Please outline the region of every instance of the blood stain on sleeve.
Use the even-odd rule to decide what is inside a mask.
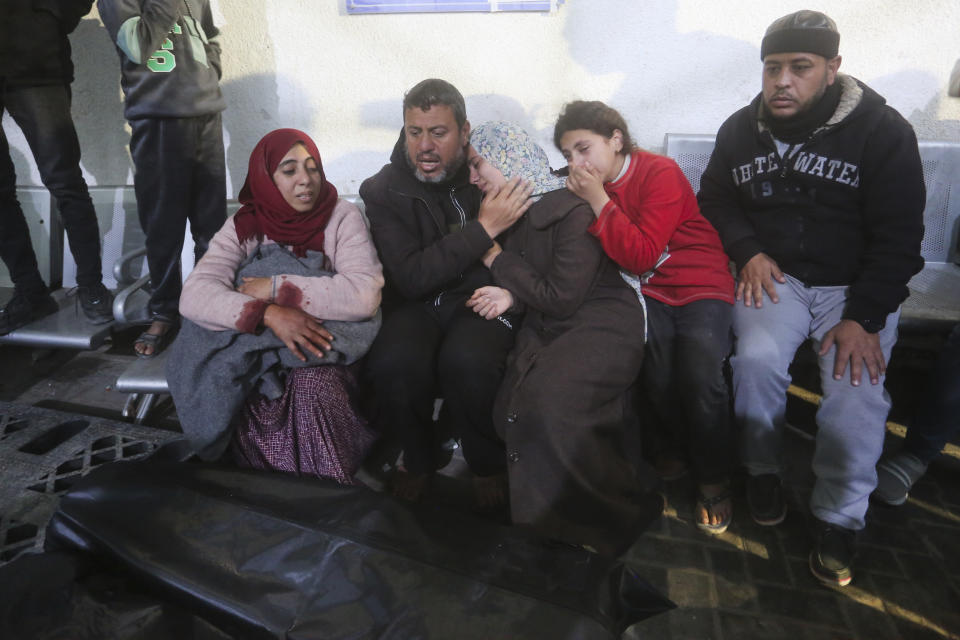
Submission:
[[[289,282],[283,282],[278,289],[275,299],[275,303],[281,306],[295,308],[299,308],[303,301],[303,291],[295,285]]]
[[[255,333],[262,321],[265,310],[269,303],[263,300],[255,299],[245,303],[236,322],[236,327],[238,331],[246,333]]]

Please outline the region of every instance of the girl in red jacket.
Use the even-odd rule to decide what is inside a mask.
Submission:
[[[673,160],[635,148],[622,115],[602,102],[575,101],[566,105],[555,126],[554,141],[569,163],[568,189],[588,202],[597,218],[587,231],[598,238],[607,254],[622,268],[624,277],[642,292],[647,312],[648,340],[642,380],[654,412],[655,430],[663,441],[660,458],[688,459],[699,483],[695,518],[701,530],[718,534],[726,530],[733,514],[728,485],[733,452],[729,422],[728,390],[721,370],[731,347],[731,316],[735,288],[717,232],[699,212],[696,198],[684,174]]]

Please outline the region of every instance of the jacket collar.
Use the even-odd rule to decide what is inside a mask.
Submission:
[[[580,204],[586,204],[581,199],[574,196],[567,189],[563,188],[543,194],[535,204],[525,214],[528,218],[531,226],[538,230],[542,230],[552,225],[566,217],[570,211]],[[545,206],[538,206],[541,202]]]
[[[837,73],[837,80],[841,88],[841,95],[839,103],[833,114],[824,125],[811,132],[811,136],[818,134],[860,114],[864,110],[885,104],[885,99],[867,86],[848,74]],[[770,130],[759,116],[762,108],[762,93],[757,95],[752,103],[752,111],[757,122],[758,130],[762,133]]]

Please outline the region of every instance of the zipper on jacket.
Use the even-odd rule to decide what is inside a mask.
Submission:
[[[444,228],[438,223],[433,211],[425,199],[419,196],[392,188],[388,188],[388,191],[410,199],[420,201],[428,211],[430,218],[434,223],[441,235],[444,235]]]
[[[444,293],[445,292],[440,292],[435,299],[433,303],[435,307],[439,307],[440,305],[441,299]]]
[[[450,198],[453,204],[457,210],[460,217],[460,228],[463,229],[465,225],[466,221],[466,215],[465,211],[462,206],[456,198],[455,193],[456,187],[451,187],[449,192]]]
[[[777,141],[769,131],[765,132],[777,155],[781,163],[780,177],[785,178],[789,172],[788,161],[792,160],[813,140],[817,133],[823,129],[823,127],[810,134],[807,139],[802,142],[794,144],[787,142],[786,154],[781,154]]]
[[[466,223],[466,214],[465,210],[456,198],[455,193],[457,187],[452,186],[449,193],[451,201],[455,207],[460,217],[460,229],[463,230]],[[462,281],[464,276],[462,272],[457,277]],[[437,298],[437,305],[439,305],[440,296],[442,296],[442,292]]]

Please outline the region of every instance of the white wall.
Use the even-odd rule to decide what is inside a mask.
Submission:
[[[451,81],[466,95],[469,119],[475,124],[494,118],[515,121],[539,136],[557,165],[560,158],[550,143],[553,122],[564,101],[579,98],[604,100],[623,111],[640,145],[659,151],[665,132],[714,132],[725,117],[755,96],[760,84],[759,44],[765,27],[774,19],[804,6],[792,0],[568,0],[552,13],[346,15],[342,0],[221,0],[217,6],[223,33],[224,91],[229,107],[224,116],[231,198],[244,181],[248,152],[263,133],[283,125],[301,128],[313,135],[323,155],[327,176],[344,193],[355,193],[361,181],[386,162],[402,122],[400,103],[403,92],[421,79],[434,76]],[[841,32],[842,69],[873,86],[914,125],[920,138],[960,140],[960,99],[946,97],[949,75],[960,52],[960,4],[955,0],[823,0],[807,7],[824,11],[835,19]],[[74,114],[84,152],[83,167],[91,186],[132,184],[120,93],[117,55],[94,11],[72,35],[77,74],[74,90]],[[8,117],[3,118],[21,186],[41,184],[27,146]]]

